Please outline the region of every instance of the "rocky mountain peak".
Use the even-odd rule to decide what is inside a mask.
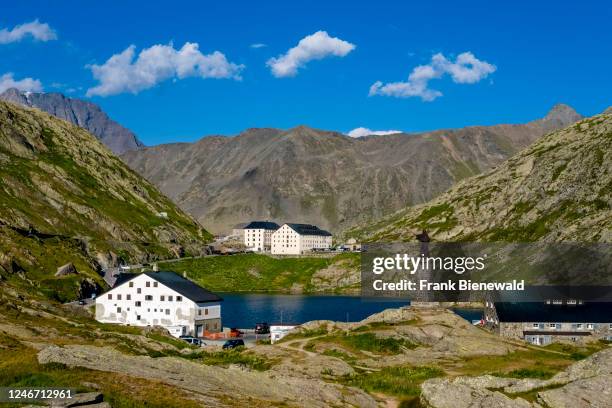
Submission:
[[[68,97],[60,93],[40,93],[22,92],[15,88],[11,88],[0,94],[0,99],[9,102],[24,106],[36,108],[67,121],[87,130],[95,136],[114,152],[119,154],[129,150],[134,150],[144,146],[133,132],[114,121],[97,105],[91,102]]]
[[[580,120],[584,117],[576,112],[573,108],[566,104],[558,103],[550,110],[544,118],[545,121],[556,121],[565,124],[570,124]]]

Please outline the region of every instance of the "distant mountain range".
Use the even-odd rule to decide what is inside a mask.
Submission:
[[[549,134],[489,172],[464,180],[445,193],[425,204],[403,209],[375,223],[348,231],[347,236],[354,236],[366,241],[414,241],[415,234],[426,228],[435,241],[453,241],[556,242],[560,241],[581,242],[612,242],[612,110],[608,109],[604,113],[578,122],[566,128]]]
[[[71,262],[86,276],[99,280],[97,273],[99,266],[116,264],[118,260],[139,262],[202,252],[211,235],[148,182],[134,172],[85,130],[40,111],[0,101],[0,271],[28,271],[28,278],[42,281],[41,286],[60,285],[50,292],[72,291],[71,282],[54,280],[53,274],[58,266]]]
[[[25,106],[37,108],[59,118],[67,121],[85,129],[94,135],[115,153],[120,154],[126,151],[137,149],[144,146],[133,132],[114,121],[96,105],[90,102],[73,98],[69,98],[59,93],[39,93],[23,92],[13,88],[0,94],[0,100],[16,103]]]
[[[556,105],[544,118],[520,125],[475,126],[457,130],[444,130],[415,134],[398,134],[352,138],[336,132],[318,130],[303,126],[284,131],[277,129],[250,129],[234,137],[210,136],[193,143],[176,143],[129,151],[122,155],[123,160],[158,187],[181,207],[213,232],[227,232],[235,224],[255,219],[312,223],[335,232],[372,221],[405,207],[426,202],[447,190],[460,180],[490,170],[546,134],[580,120],[582,116],[566,105]]]

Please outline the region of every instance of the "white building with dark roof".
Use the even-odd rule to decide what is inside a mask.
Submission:
[[[270,251],[271,247],[271,237],[274,232],[279,229],[279,225],[273,222],[265,221],[253,221],[244,227],[244,243],[246,247],[252,250],[260,252],[261,251]]]
[[[332,245],[332,234],[327,231],[319,229],[317,226],[306,224],[286,223],[275,231],[271,236],[271,253],[282,255],[297,255],[319,250],[329,250]]]
[[[174,335],[190,335],[200,337],[204,336],[206,332],[218,332],[222,330],[221,311],[222,298],[187,279],[173,272],[147,272],[122,279],[114,288],[96,298],[96,320],[105,323],[111,323],[138,326],[160,326],[166,328]]]

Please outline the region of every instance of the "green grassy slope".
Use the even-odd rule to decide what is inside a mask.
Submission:
[[[359,254],[342,254],[329,258],[274,258],[266,255],[256,254],[243,254],[230,256],[218,256],[184,260],[165,264],[159,263],[160,269],[171,270],[181,274],[186,273],[188,278],[211,290],[235,292],[239,291],[254,292],[263,291],[286,292],[292,291],[306,293],[329,291],[341,292],[355,290],[354,286],[338,286],[332,289],[326,286],[325,276],[318,280],[313,278],[323,270],[332,271],[332,275],[339,279],[359,276]]]
[[[131,261],[160,259],[200,253],[211,237],[199,224],[177,207],[154,187],[131,170],[93,136],[82,129],[37,110],[20,107],[0,101],[0,279],[18,279],[51,294],[56,291],[57,298],[62,300],[76,296],[77,280],[90,279],[92,283],[101,282],[98,274],[99,262],[116,257]],[[53,275],[58,267],[69,262],[73,262],[82,275],[56,279]],[[167,212],[168,218],[158,216],[159,212]]]

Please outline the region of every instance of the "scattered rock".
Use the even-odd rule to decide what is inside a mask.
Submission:
[[[67,264],[60,266],[55,274],[56,277],[59,277],[74,274],[78,274],[78,272],[75,266],[71,263],[67,263]]]

